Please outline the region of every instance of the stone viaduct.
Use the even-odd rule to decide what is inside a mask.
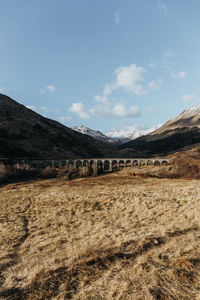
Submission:
[[[165,165],[169,164],[171,160],[170,159],[162,158],[147,158],[149,159],[143,158],[102,158],[96,159],[93,158],[89,159],[80,159],[60,161],[52,161],[52,166],[54,165],[58,167],[58,163],[60,167],[62,166],[66,166],[76,168],[82,166],[92,166],[97,168],[100,167],[104,170],[107,170],[112,171],[116,166],[117,168],[124,167],[129,167],[142,166],[147,165],[145,166],[151,165],[156,166]]]
[[[81,166],[90,166],[94,168],[100,168],[104,171],[111,171],[115,168],[131,167],[149,165],[157,166],[158,165],[166,165],[170,163],[171,159],[161,158],[104,158],[93,158],[83,159],[79,158],[81,159],[54,160],[24,159],[16,159],[12,160],[12,165],[15,165],[15,169],[28,169],[32,168],[43,169],[48,166],[53,167],[60,168],[65,167],[77,168]],[[11,160],[7,159],[0,158],[0,162],[6,165],[11,163]]]

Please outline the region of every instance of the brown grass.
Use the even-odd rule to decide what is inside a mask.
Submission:
[[[144,166],[136,169],[132,169],[129,173],[131,175],[143,177],[167,178],[171,178],[172,179],[176,178],[193,179],[200,180],[200,154],[197,150],[199,149],[197,148],[190,150],[182,152],[179,152],[173,155],[172,158],[170,165],[164,166]]]
[[[187,299],[200,299],[200,290],[199,286],[200,278],[200,211],[199,204],[200,186],[197,180],[142,178],[132,175],[132,169],[128,168],[120,172],[95,178],[78,179],[73,181],[67,181],[62,179],[51,179],[29,183],[11,184],[0,189],[0,299],[78,299],[82,300],[95,299],[134,299],[141,300],[162,299],[166,300]]]

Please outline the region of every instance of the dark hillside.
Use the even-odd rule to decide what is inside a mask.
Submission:
[[[23,158],[35,158],[48,159],[52,158],[57,159],[61,158],[94,157],[99,157],[112,156],[112,152],[116,149],[116,147],[96,140],[88,136],[77,132],[61,124],[60,123],[44,117],[29,109],[8,97],[0,93],[0,157]]]
[[[132,149],[143,152],[144,157],[149,157],[157,155],[166,155],[173,152],[180,150],[187,146],[192,146],[193,144],[200,143],[200,129],[196,127],[191,128],[186,128],[178,129],[174,131],[166,131],[160,134],[152,134],[140,137],[136,139],[125,144],[119,146],[120,149],[132,148]]]

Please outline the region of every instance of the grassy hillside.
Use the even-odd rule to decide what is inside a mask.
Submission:
[[[14,184],[3,187],[0,194],[0,243],[1,247],[0,256],[0,299],[76,299],[83,300],[94,299],[175,300],[199,299],[200,261],[200,215],[199,201],[200,189],[199,182],[194,180],[145,178],[133,176],[133,168],[97,178],[80,179],[68,182],[57,179],[21,184]]]

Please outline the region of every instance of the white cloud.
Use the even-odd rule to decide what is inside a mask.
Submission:
[[[138,82],[144,81],[144,76],[142,75],[146,72],[145,68],[137,66],[138,65],[132,64],[130,66],[126,67],[120,67],[115,71],[116,77],[116,83],[117,87],[121,87],[128,91],[130,91],[134,93],[136,95],[140,95],[144,92],[142,87],[140,83]]]
[[[0,93],[5,93],[7,90],[5,87],[1,86],[0,87]]]
[[[47,114],[52,113],[57,113],[55,114],[59,113],[59,109],[53,108],[49,108],[45,106],[43,106],[37,107],[33,105],[27,105],[26,107],[36,112],[41,113]]]
[[[51,92],[55,92],[56,90],[56,86],[54,85],[47,85],[45,88],[40,90],[40,93],[43,94],[47,92],[47,91]]]
[[[115,23],[117,24],[121,23],[121,13],[122,15],[121,11],[117,11],[115,14]]]
[[[111,110],[110,112],[112,117],[117,118],[132,117],[139,116],[140,114],[139,108],[136,106],[131,106],[127,108],[122,104],[116,104]]]
[[[121,88],[128,92],[131,92],[136,95],[144,95],[146,92],[143,87],[141,83],[145,78],[144,79],[144,74],[146,71],[146,69],[135,64],[132,64],[128,66],[122,66],[116,69],[114,73],[115,75],[115,79],[113,82],[106,84],[104,89],[102,95],[97,95],[94,97],[96,101],[104,103],[108,103],[108,97],[112,92],[117,90]]]
[[[128,66],[122,66],[116,69],[114,73],[115,77],[115,79],[111,82],[106,84],[104,89],[101,95],[97,95],[94,97],[95,101],[100,102],[105,104],[109,104],[109,97],[113,92],[118,90],[121,89],[125,90],[126,92],[130,92],[137,96],[145,95],[151,90],[158,90],[163,81],[160,77],[159,79],[149,82],[145,88],[144,85],[146,69],[143,67],[137,66],[136,64],[132,64]]]
[[[72,103],[71,107],[69,109],[70,112],[78,114],[78,116],[82,119],[89,119],[90,117],[90,115],[83,104],[80,102],[78,103]]]
[[[140,136],[148,134],[154,131],[162,126],[162,124],[158,124],[158,125],[153,126],[150,128],[146,128],[139,126],[134,125],[130,126],[126,126],[124,129],[118,130],[112,130],[108,132],[105,132],[105,136],[106,135],[110,137],[121,138],[125,138],[134,139],[140,137]]]
[[[163,82],[163,81],[160,77],[159,79],[152,81],[148,83],[148,88],[151,90],[159,90],[160,87]]]
[[[61,116],[56,119],[59,121],[59,122],[64,124],[72,120],[72,117],[68,116]]]
[[[171,75],[172,78],[181,79],[185,78],[187,75],[187,73],[183,71],[179,72],[172,72]]]
[[[56,87],[53,85],[50,85],[46,86],[46,89],[51,92],[55,92],[56,91]]]
[[[147,66],[147,67],[152,68],[153,68],[157,65],[153,62],[150,62]]]
[[[175,57],[175,51],[173,49],[169,49],[165,52],[164,56],[169,57],[167,58],[171,58]]]
[[[128,66],[122,66],[118,68],[114,71],[114,80],[109,83],[105,84],[102,94],[94,96],[95,101],[100,103],[87,110],[83,103],[73,103],[69,109],[69,111],[77,114],[82,119],[88,119],[93,116],[97,116],[113,118],[120,118],[135,117],[140,116],[140,111],[138,106],[131,106],[127,107],[122,100],[110,99],[112,93],[122,89],[126,92],[129,92],[137,96],[145,95],[151,91],[159,89],[163,81],[164,80],[160,78],[149,82],[145,82],[145,77],[146,69],[135,64],[132,64]]]
[[[164,12],[166,15],[168,12],[167,6],[162,2],[162,1],[158,1],[158,6],[162,12]]]
[[[109,118],[116,118],[114,119],[131,117],[136,117],[140,116],[140,111],[138,107],[139,106],[133,106],[127,107],[123,104],[117,103],[119,104],[114,104],[113,106],[109,105],[96,106],[96,107],[90,110],[90,113],[96,116],[99,116]]]
[[[183,96],[183,100],[186,102],[191,102],[197,99],[196,95],[194,94],[186,94]]]
[[[38,112],[38,108],[36,106],[32,105],[27,105],[26,107],[29,109],[34,110],[32,111]]]

